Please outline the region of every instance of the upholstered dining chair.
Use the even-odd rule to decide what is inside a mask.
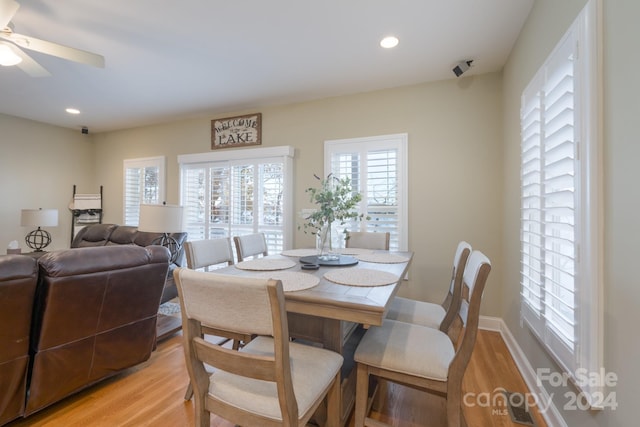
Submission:
[[[355,417],[355,427],[363,427],[367,421],[369,380],[371,376],[446,397],[446,409],[447,423],[449,427],[464,425],[462,409],[462,381],[476,341],[480,307],[485,286],[491,267],[489,259],[479,251],[473,251],[469,257],[463,273],[462,298],[458,314],[464,327],[460,330],[460,336],[452,340],[446,332],[424,326],[391,320],[385,320],[381,326],[369,328],[358,345],[354,357],[357,365]],[[382,424],[374,420],[377,426]]]
[[[355,232],[349,231],[346,236],[345,247],[348,248],[356,248],[380,250],[389,250],[390,236],[390,232]]]
[[[264,233],[254,233],[233,237],[236,249],[237,262],[242,262],[245,258],[249,257],[268,256],[268,249]]]
[[[442,304],[427,302],[396,296],[391,303],[386,318],[388,319],[417,324],[438,329],[442,331],[447,331],[456,317],[461,300],[462,280],[463,274],[467,260],[472,248],[470,244],[465,241],[460,241],[457,246],[453,261],[452,275],[448,292]],[[457,336],[456,330],[452,330],[454,336]]]
[[[209,271],[213,268],[218,265],[222,266],[234,264],[234,256],[230,239],[228,238],[217,238],[213,239],[209,239],[193,241],[189,241],[185,243],[185,252],[188,268],[196,270],[201,269],[205,271]]]
[[[185,355],[188,372],[194,388],[195,426],[209,426],[211,412],[241,426],[304,426],[326,399],[326,426],[338,426],[340,410],[340,370],[344,359],[340,354],[324,349],[290,341],[282,285],[281,281],[202,272],[178,267],[174,273],[182,310]],[[229,332],[258,335],[238,351],[209,343],[202,338],[202,325],[210,325]],[[215,367],[213,374],[206,371],[205,364]]]
[[[194,270],[203,269],[207,272],[213,266],[233,265],[234,261],[230,238],[216,238],[203,240],[186,242],[185,247],[188,268]],[[233,340],[233,348],[238,349],[242,344],[251,340],[251,335],[244,334],[230,333],[226,331],[217,330],[209,326],[203,326],[204,334],[227,338],[226,340],[218,344],[222,344],[231,339]]]
[[[187,267],[194,270],[202,269],[205,271],[210,271],[218,266],[234,265],[234,257],[230,238],[217,238],[194,241],[187,241],[184,246],[187,263]],[[222,338],[217,341],[217,345],[225,345],[228,341],[233,340],[232,348],[237,349],[243,344],[248,342],[252,339],[251,335],[231,333],[203,325],[203,334]],[[186,401],[193,397],[193,389],[190,383],[184,396]]]

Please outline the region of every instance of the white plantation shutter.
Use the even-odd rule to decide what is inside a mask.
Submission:
[[[165,157],[154,157],[152,158],[130,159],[124,160],[124,204],[123,224],[137,227],[139,218],[140,204],[159,204],[163,202],[165,197],[164,186],[164,172]]]
[[[143,178],[144,168],[125,168],[125,185],[124,220],[124,225],[137,225],[139,216],[139,207],[142,202],[142,194]]]
[[[599,292],[600,285],[597,206],[598,202],[597,109],[593,108],[595,85],[589,83],[595,73],[587,59],[591,59],[585,37],[587,16],[582,13],[522,94],[521,111],[521,263],[522,317],[551,354],[567,373],[574,376],[577,369],[582,367],[594,372],[601,367],[600,307]],[[585,385],[585,391],[594,392],[598,389]]]
[[[253,207],[254,203],[254,164],[244,164],[231,167],[231,219],[231,235],[249,234],[254,232],[254,211]]]
[[[188,234],[188,239],[196,241],[205,239],[205,229],[204,224],[210,221],[205,219],[212,213],[206,208],[207,201],[204,195],[210,191],[210,184],[208,180],[208,169],[202,166],[195,165],[187,168],[182,168],[182,186],[181,203],[184,207],[185,227]]]
[[[541,109],[540,92],[533,85],[532,93],[523,95],[523,106],[521,114],[522,139],[521,174],[521,268],[522,294],[525,302],[532,308],[532,312],[527,312],[529,322],[534,324],[536,329],[541,329],[539,314],[542,310],[542,278],[543,272],[542,249],[542,234],[541,169]]]
[[[280,162],[270,163],[266,162],[259,165],[258,174],[258,180],[261,184],[260,191],[258,195],[257,204],[259,210],[258,221],[259,228],[265,232],[268,247],[280,248],[284,248],[284,238],[282,228],[284,224],[284,212],[283,197],[285,188],[284,171],[284,165]]]
[[[554,55],[540,74],[523,93],[521,118],[522,130],[522,282],[524,302],[528,305],[523,308],[524,316],[539,337],[549,346],[556,357],[563,361],[569,370],[575,371],[575,346],[576,342],[575,321],[575,272],[576,242],[574,230],[575,220],[575,185],[577,162],[576,154],[578,142],[575,133],[574,87],[575,81],[573,76],[575,40],[569,36],[556,50]]]
[[[579,186],[577,171],[580,165],[577,159],[578,141],[576,133],[576,115],[580,113],[574,110],[574,105],[579,108],[574,97],[574,88],[576,81],[573,74],[576,42],[568,38],[549,64],[548,72],[544,88],[543,103],[544,107],[542,181],[542,189],[544,234],[545,296],[544,303],[548,326],[553,332],[549,339],[559,339],[573,355],[576,347],[575,318],[576,302],[574,296],[576,289],[575,259],[577,255],[577,240],[574,230],[576,214],[576,186]]]
[[[289,147],[278,147],[269,149],[257,148],[226,153],[209,153],[179,156],[181,168],[181,200],[186,209],[188,240],[197,240],[221,237],[229,237],[257,232],[265,233],[269,252],[275,254],[280,252],[293,241],[289,225],[292,221],[291,206],[291,175],[293,150]],[[270,155],[279,155],[276,157],[260,157],[261,154]]]
[[[382,150],[368,151],[367,156],[366,190],[364,193],[365,205],[367,209],[366,213],[371,219],[366,222],[366,231],[390,232],[394,250],[399,248],[399,239],[400,221],[398,215],[398,173],[398,149],[386,149]]]
[[[406,227],[407,223],[407,134],[372,137],[329,141],[325,141],[325,176],[331,173],[341,178],[348,177],[355,191],[361,192],[362,198],[360,210],[368,220],[347,224],[347,229],[353,231],[390,232],[390,250],[407,250],[408,242]]]

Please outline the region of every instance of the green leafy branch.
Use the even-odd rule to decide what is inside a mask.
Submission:
[[[304,191],[310,194],[310,201],[316,205],[317,209],[306,217],[303,227],[305,233],[316,234],[326,225],[329,226],[338,220],[342,226],[350,220],[362,220],[365,214],[358,214],[355,209],[362,198],[361,194],[353,191],[349,178],[339,178],[331,174],[323,179],[314,174],[315,178],[320,181],[320,187],[309,187]]]

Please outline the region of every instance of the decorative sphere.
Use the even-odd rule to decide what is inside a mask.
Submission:
[[[31,232],[26,235],[25,240],[28,247],[36,251],[40,251],[46,247],[51,243],[51,237],[50,233],[39,228]]]
[[[161,236],[153,240],[152,244],[163,246],[169,250],[171,255],[170,260],[172,263],[176,261],[180,250],[181,250],[181,245],[172,237],[165,233]]]

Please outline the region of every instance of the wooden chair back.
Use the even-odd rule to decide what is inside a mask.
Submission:
[[[347,233],[345,244],[345,248],[357,248],[377,250],[389,250],[390,240],[390,232],[350,232]]]
[[[460,333],[453,341],[456,350],[456,354],[449,368],[449,381],[461,381],[471,356],[476,341],[478,328],[481,303],[486,281],[491,270],[491,264],[489,260],[482,252],[475,250],[469,256],[464,271],[462,282],[462,288],[461,301],[457,318],[461,324]]]
[[[442,305],[446,312],[445,316],[440,325],[440,331],[447,332],[458,313],[461,302],[463,276],[468,258],[471,252],[471,245],[465,241],[461,241],[458,245],[455,253],[449,290]]]
[[[268,256],[268,249],[264,233],[254,233],[238,236],[234,236],[234,240],[236,251],[237,261],[241,262],[248,257]]]
[[[196,425],[202,425],[198,416],[209,416],[198,409],[206,407],[210,411],[230,420],[242,420],[241,424],[262,425],[264,419],[256,419],[251,413],[243,413],[241,409],[227,405],[221,401],[214,401],[208,395],[210,375],[205,368],[205,363],[218,369],[244,377],[277,383],[278,395],[285,425],[297,425],[298,415],[297,401],[293,391],[289,358],[289,337],[282,285],[280,281],[208,273],[179,268],[174,273],[181,303],[187,367],[192,381],[196,406]],[[250,334],[273,337],[274,347],[274,357],[236,351],[209,343],[202,338],[202,325],[212,326],[231,333]]]

